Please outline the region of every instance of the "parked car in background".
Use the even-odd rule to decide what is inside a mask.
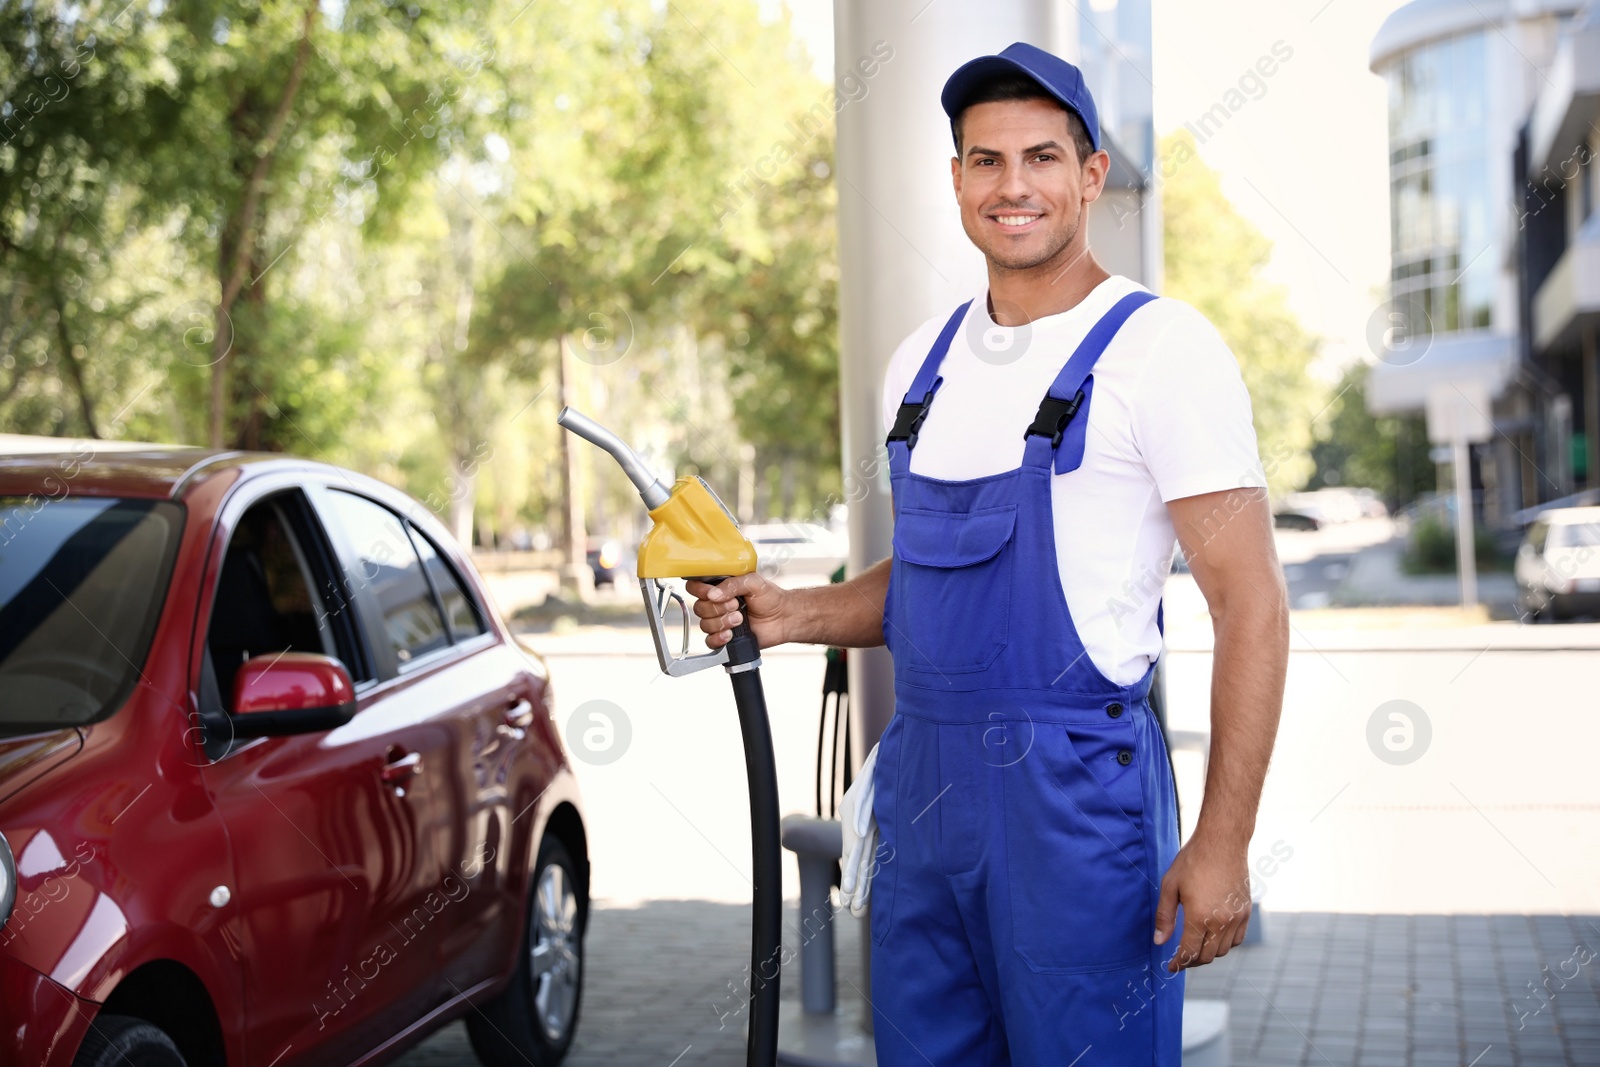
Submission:
[[[633,557],[622,542],[614,539],[608,539],[603,541],[590,541],[586,551],[586,558],[592,574],[594,586],[615,586],[620,578],[627,579],[632,577]]]
[[[1545,510],[1531,523],[1519,547],[1514,564],[1519,609],[1530,617],[1545,621],[1600,615],[1600,507],[1576,507]]]
[[[1364,512],[1362,502],[1354,491],[1344,488],[1326,488],[1318,490],[1290,493],[1284,499],[1285,510],[1314,518],[1320,525],[1352,521],[1363,517]]]
[[[1278,510],[1274,510],[1274,527],[1278,529],[1305,531],[1315,531],[1321,528],[1322,523],[1316,516],[1297,511],[1282,505]]]
[[[770,579],[786,578],[827,579],[847,560],[848,546],[844,537],[819,524],[796,522],[744,525],[740,530],[755,548],[760,572]]]
[[[1361,516],[1367,518],[1386,518],[1389,514],[1388,507],[1376,491],[1370,488],[1357,488],[1351,490],[1359,507]]]
[[[384,1062],[462,1015],[477,1054],[490,1067],[557,1064],[574,1036],[582,983],[590,869],[579,792],[550,712],[547,670],[499,618],[467,556],[426,509],[400,491],[349,470],[289,457],[174,448],[120,449],[95,442],[76,451],[0,456],[0,1064],[33,1067],[225,1067],[250,1063],[279,1067]]]
[[[1330,524],[1349,522],[1365,518],[1384,518],[1388,516],[1388,509],[1374,489],[1360,487],[1330,487],[1287,494],[1274,509],[1274,525],[1280,529],[1314,531]]]

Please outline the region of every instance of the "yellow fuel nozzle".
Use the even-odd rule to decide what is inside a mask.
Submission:
[[[637,571],[662,670],[674,677],[728,662],[727,646],[712,653],[689,655],[689,611],[681,595],[660,583],[667,578],[722,578],[750,573],[758,567],[754,546],[740,532],[736,520],[706,483],[698,477],[680,477],[670,490],[657,480],[634,451],[611,432],[570,407],[562,407],[557,423],[613,455],[639,491],[654,523],[639,546]],[[666,612],[669,601],[675,601],[682,616],[682,643],[677,653],[671,649],[666,633]]]
[[[752,543],[739,532],[736,521],[702,478],[685,476],[677,480],[667,501],[649,512],[653,525],[639,546],[637,573],[640,578],[729,577],[753,572],[758,564]]]
[[[677,578],[717,579],[745,574],[756,569],[756,554],[733,517],[705,482],[696,477],[680,478],[670,490],[655,478],[636,453],[616,436],[583,415],[564,406],[557,423],[612,454],[639,490],[653,522],[638,551],[638,574],[661,670],[674,677],[718,665],[726,667],[737,706],[749,786],[753,872],[751,959],[754,967],[777,956],[782,947],[782,864],[779,796],[771,730],[760,673],[760,645],[748,618],[733,627],[729,641],[712,653],[689,655],[690,614],[683,596],[664,582]],[[749,1018],[746,1063],[752,1067],[769,1067],[777,1062],[780,989],[776,977],[748,994]],[[674,654],[666,632],[667,602],[675,601],[682,615],[682,650]]]

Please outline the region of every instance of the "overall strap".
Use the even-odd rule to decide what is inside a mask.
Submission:
[[[1050,386],[1033,422],[1026,430],[1025,463],[1042,466],[1054,463],[1055,474],[1067,473],[1081,465],[1086,441],[1087,417],[1074,421],[1076,415],[1089,404],[1093,389],[1092,370],[1110,342],[1131,314],[1157,297],[1152,292],[1140,291],[1124,296],[1094,324]]]
[[[958,307],[947,321],[920,367],[898,410],[894,424],[885,440],[892,459],[897,455],[896,442],[900,443],[908,462],[910,450],[915,447],[920,429],[929,411],[933,398],[942,382],[937,372],[968,309],[973,301],[969,300]]]

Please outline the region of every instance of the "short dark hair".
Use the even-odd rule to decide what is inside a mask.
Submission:
[[[976,104],[1006,101],[1045,100],[1061,108],[1067,114],[1069,130],[1076,150],[1077,160],[1080,167],[1095,150],[1085,123],[1078,115],[1045,90],[1037,81],[1023,74],[1015,73],[999,75],[985,82],[972,92],[955,118],[950,121],[958,157],[962,150],[961,121],[967,109]]]

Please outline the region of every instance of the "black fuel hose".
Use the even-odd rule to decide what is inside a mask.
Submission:
[[[727,646],[729,654],[727,667],[739,716],[747,771],[751,824],[753,885],[752,904],[751,972],[746,1067],[775,1067],[777,1055],[781,958],[782,866],[778,789],[771,729],[759,668],[759,646],[746,618],[735,629]]]

